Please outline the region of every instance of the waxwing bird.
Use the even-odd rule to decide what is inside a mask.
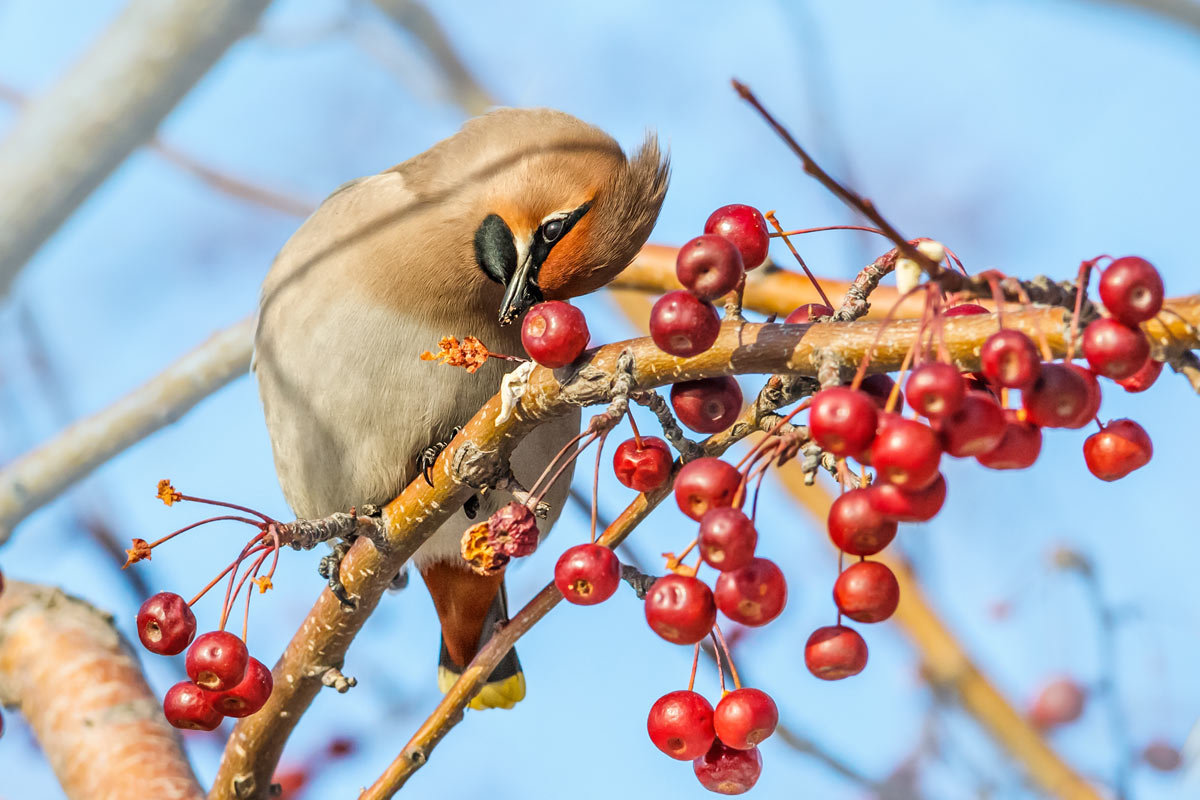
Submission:
[[[467,122],[459,132],[398,166],[340,186],[284,245],[264,281],[253,360],[278,475],[286,499],[299,518],[316,518],[364,504],[385,505],[419,474],[418,457],[430,444],[445,441],[495,393],[510,363],[491,358],[477,373],[435,365],[418,357],[445,336],[476,336],[495,352],[524,355],[517,320],[526,309],[544,299],[567,299],[601,288],[632,260],[656,221],[668,183],[668,164],[652,135],[630,158],[609,135],[562,112],[503,108]],[[461,508],[416,553],[415,562],[430,593],[443,630],[438,682],[444,692],[507,615],[502,575],[486,577],[471,572],[459,551],[462,534],[472,522]],[[579,428],[579,412],[540,427],[515,449],[511,467],[517,479],[527,487]],[[509,653],[471,704],[475,707],[509,707],[524,696],[524,679],[514,653]],[[546,532],[564,503],[569,472],[546,498],[553,512],[539,527]],[[482,497],[476,517],[482,520],[511,499],[496,490]]]

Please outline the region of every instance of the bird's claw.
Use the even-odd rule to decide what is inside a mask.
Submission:
[[[433,487],[432,470],[440,453],[444,450],[458,433],[462,430],[462,426],[456,426],[446,440],[435,443],[423,449],[417,459],[417,465],[429,487]]]
[[[343,540],[334,545],[332,552],[322,557],[318,566],[318,574],[327,580],[329,589],[338,600],[344,610],[352,610],[356,608],[356,602],[349,596],[345,587],[340,578],[340,565],[352,544],[352,540]]]

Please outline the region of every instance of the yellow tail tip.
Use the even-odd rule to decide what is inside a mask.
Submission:
[[[469,704],[470,708],[479,710],[493,708],[511,709],[514,705],[524,699],[526,692],[526,685],[523,672],[518,673],[495,683],[486,683],[472,699]],[[438,686],[442,693],[448,692],[460,675],[444,666],[438,666]]]

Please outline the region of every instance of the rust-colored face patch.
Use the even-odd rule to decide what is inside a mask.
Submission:
[[[587,268],[585,262],[591,230],[593,215],[589,213],[583,216],[559,242],[557,242],[541,267],[538,277],[538,284],[546,299],[564,299],[585,293],[593,288],[589,285],[581,271]]]

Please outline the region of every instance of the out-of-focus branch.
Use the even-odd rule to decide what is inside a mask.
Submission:
[[[1180,23],[1200,32],[1200,4],[1194,0],[1092,0],[1102,4],[1123,7],[1156,14],[1168,21]]]
[[[167,114],[233,43],[253,27],[270,0],[133,0],[85,55],[51,88],[28,104],[0,145],[0,175],[5,175],[5,190],[0,196],[0,295],[5,294],[21,267],[92,192],[134,149],[147,141]]]
[[[202,800],[203,795],[175,733],[163,717],[161,706],[144,680],[137,660],[111,623],[111,617],[57,589],[8,580],[0,599],[0,700],[19,709],[32,728],[66,795],[73,800]]]
[[[176,420],[207,396],[248,370],[254,325],[253,317],[217,333],[213,338],[113,405],[68,427],[51,440],[0,469],[0,544],[7,539],[15,525],[31,512],[48,502],[96,467],[127,447]]]

